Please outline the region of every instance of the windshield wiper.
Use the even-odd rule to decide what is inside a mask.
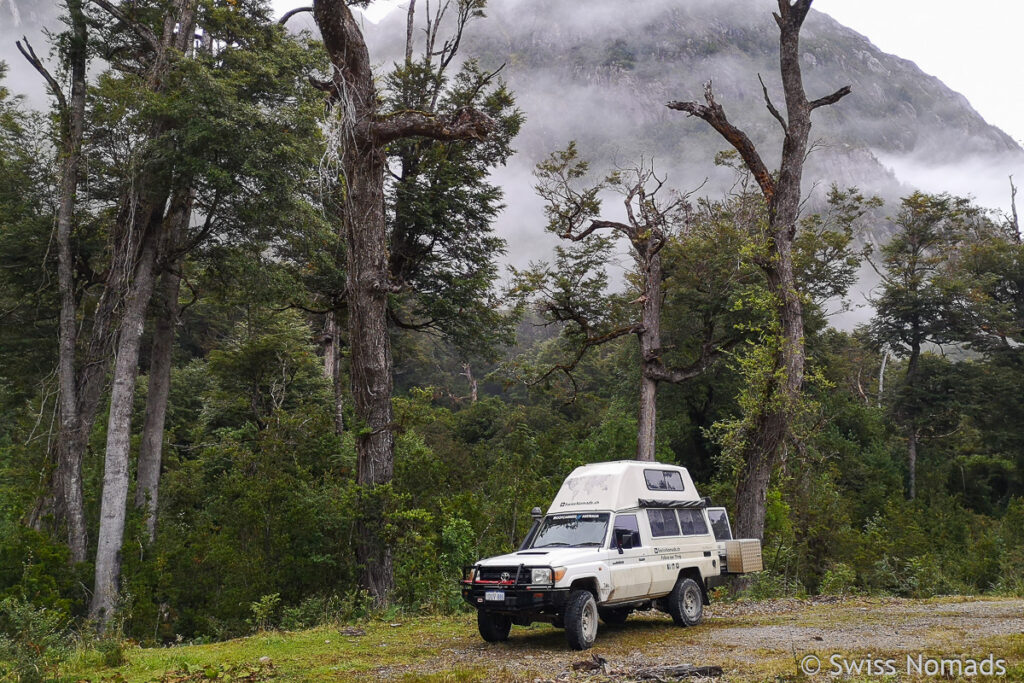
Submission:
[[[537,546],[537,545],[533,546],[536,548],[551,547],[568,547],[570,544],[563,542],[553,542],[542,545]]]

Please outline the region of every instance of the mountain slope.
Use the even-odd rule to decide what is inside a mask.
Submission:
[[[704,81],[713,80],[716,96],[735,124],[743,128],[758,145],[769,164],[776,164],[782,131],[766,109],[757,75],[761,74],[780,109],[783,105],[778,70],[778,35],[768,0],[592,0],[497,0],[490,3],[486,18],[470,26],[464,51],[492,69],[504,63],[504,73],[528,118],[516,145],[520,153],[496,178],[506,186],[510,207],[501,221],[502,232],[512,239],[510,258],[516,264],[545,254],[547,246],[536,239],[543,223],[538,202],[532,195],[531,167],[548,153],[574,139],[599,166],[630,163],[644,154],[670,175],[670,182],[684,189],[695,187],[709,176],[708,193],[727,188],[730,176],[710,162],[725,145],[704,123],[664,107],[668,100],[701,98]],[[914,177],[899,178],[888,166],[945,169],[950,183],[940,189],[977,192],[970,184],[980,167],[1002,182],[1014,167],[1024,170],[1024,152],[1006,133],[986,123],[965,98],[908,61],[881,51],[862,35],[813,10],[805,26],[801,43],[806,89],[812,99],[849,84],[854,92],[837,105],[816,111],[812,136],[820,145],[809,160],[806,192],[831,184],[854,185],[892,201],[912,189]],[[377,60],[383,67],[401,54],[405,14],[396,10],[382,23],[365,27]],[[976,160],[962,178],[954,178],[964,160]]]

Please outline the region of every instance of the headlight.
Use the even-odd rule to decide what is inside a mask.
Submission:
[[[465,569],[464,568],[463,580],[469,582],[475,581],[476,573],[476,567],[470,567]]]
[[[531,574],[531,584],[549,584],[553,583],[552,570],[549,568],[533,568]]]

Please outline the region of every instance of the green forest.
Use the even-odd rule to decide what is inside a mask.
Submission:
[[[763,539],[764,572],[717,593],[719,599],[850,594],[904,596],[1024,594],[1024,256],[1018,219],[947,193],[910,192],[893,202],[803,172],[817,109],[841,110],[848,91],[804,93],[795,39],[811,1],[779,2],[783,88],[764,99],[778,125],[775,146],[759,150],[742,131],[743,112],[707,86],[703,102],[669,102],[666,116],[693,117],[720,135],[721,153],[703,161],[734,178],[729,191],[672,187],[645,148],[606,168],[583,146],[566,139],[535,168],[534,183],[548,222],[532,229],[555,245],[547,259],[519,269],[505,266],[506,240],[492,225],[500,211],[516,211],[490,173],[510,159],[525,118],[498,65],[474,60],[461,39],[487,18],[484,0],[410,4],[406,58],[383,62],[365,44],[350,1],[317,0],[309,10],[321,33],[292,32],[264,0],[65,0],[56,30],[22,39],[17,47],[48,89],[50,109],[34,111],[0,79],[0,681],[46,679],[75,642],[98,648],[117,662],[124,638],[147,646],[219,641],[270,628],[291,630],[382,615],[467,612],[458,591],[464,565],[518,547],[530,527],[532,507],[546,508],[567,474],[584,463],[635,458],[683,465],[711,501],[727,507],[740,536]],[[834,314],[867,297],[869,315],[852,330],[833,325]],[[807,184],[831,188],[804,202]]]

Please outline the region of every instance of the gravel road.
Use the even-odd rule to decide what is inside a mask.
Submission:
[[[541,623],[529,628],[513,627],[509,642],[486,645],[473,630],[444,644],[439,655],[407,665],[375,671],[377,678],[414,680],[427,674],[453,680],[536,681],[631,681],[638,669],[669,665],[722,666],[724,681],[788,680],[797,677],[799,659],[812,652],[826,660],[832,652],[855,657],[895,657],[902,661],[909,655],[984,658],[991,652],[1016,666],[1024,649],[1024,600],[951,598],[932,600],[818,598],[729,603],[708,607],[703,625],[686,629],[675,627],[668,617],[657,612],[635,613],[624,626],[601,626],[595,648],[584,653],[567,650],[563,631]],[[587,664],[603,660],[603,666]]]

